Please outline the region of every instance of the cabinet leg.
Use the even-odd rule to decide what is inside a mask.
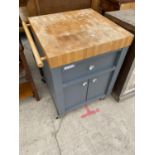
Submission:
[[[61,118],[58,114],[58,116],[56,116],[56,119],[60,119]]]
[[[39,68],[40,75],[43,77],[44,77],[43,69],[41,68]]]

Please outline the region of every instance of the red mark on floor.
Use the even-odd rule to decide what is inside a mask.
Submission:
[[[86,112],[85,114],[81,115],[81,118],[84,118],[95,114],[101,110],[98,109],[94,110],[90,110],[88,106],[85,106]]]

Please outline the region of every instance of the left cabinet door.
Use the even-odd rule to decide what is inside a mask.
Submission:
[[[74,108],[78,107],[83,104],[86,100],[86,97],[88,85],[88,80],[84,80],[86,81],[75,82],[77,83],[71,84],[69,85],[64,87],[63,89],[64,93],[64,101],[66,110],[74,109]]]

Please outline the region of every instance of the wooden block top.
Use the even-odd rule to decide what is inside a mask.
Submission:
[[[122,10],[116,11],[107,12],[106,11],[105,16],[112,20],[118,24],[122,26],[128,30],[132,31],[133,33],[135,30],[135,9],[130,9],[126,10]]]
[[[91,9],[85,9],[81,10],[71,11],[59,13],[40,16],[34,17],[30,17],[29,19],[32,29],[42,48],[47,59],[49,66],[53,68],[57,67],[94,56],[121,48],[128,47],[131,43],[133,39],[133,35],[130,33],[93,10]]]

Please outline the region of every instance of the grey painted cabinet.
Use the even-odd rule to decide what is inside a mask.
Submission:
[[[45,64],[38,64],[38,66],[43,66],[43,72],[49,89],[54,102],[57,109],[58,115],[62,116],[69,111],[76,109],[82,106],[101,98],[103,98],[111,94],[114,85],[118,74],[128,49],[129,44],[130,45],[133,38],[133,35],[128,32],[115,24],[111,22],[104,17],[98,14],[92,9],[87,9],[83,10],[78,10],[71,12],[65,12],[54,15],[51,14],[46,16],[34,17],[29,18],[34,38],[38,47],[39,53],[42,57],[40,61],[44,60]],[[26,31],[26,25],[27,24],[23,24]],[[41,29],[40,28],[41,22],[43,25]],[[26,32],[27,36],[29,35],[28,30]],[[61,26],[63,21],[63,27]],[[33,43],[30,44],[33,46]]]
[[[44,74],[48,87],[52,96],[59,115],[59,116],[63,116],[66,112],[76,109],[94,101],[98,99],[103,98],[111,94],[112,90],[113,87],[120,69],[127,52],[128,48],[123,48],[106,54],[102,54],[98,56],[90,58],[77,62],[56,68],[50,68],[46,62],[45,65],[43,69]]]
[[[88,101],[95,98],[102,97],[102,98],[105,97],[107,88],[110,81],[110,77],[112,76],[112,72],[110,70],[109,73],[102,73],[102,75],[96,76],[95,76],[92,78],[85,80],[80,81],[70,85],[64,88],[63,89],[64,97],[64,101],[66,109],[68,109],[77,105],[83,104]]]

